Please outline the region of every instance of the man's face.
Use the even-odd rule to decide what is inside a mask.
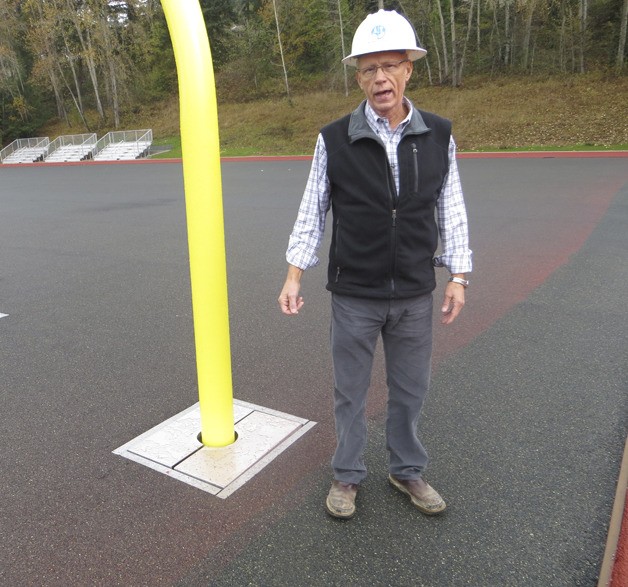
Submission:
[[[406,85],[413,70],[413,65],[411,61],[405,61],[395,68],[391,67],[394,71],[387,72],[381,67],[374,72],[368,69],[377,66],[396,64],[407,58],[406,54],[392,51],[364,55],[358,58],[356,77],[358,84],[365,94],[371,106],[378,115],[389,119],[397,117],[403,110],[402,103]]]

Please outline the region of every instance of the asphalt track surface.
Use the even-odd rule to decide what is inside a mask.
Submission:
[[[275,302],[285,275],[284,251],[310,164],[306,161],[224,162],[223,176],[235,398],[319,422],[280,457],[225,501],[111,453],[118,447],[197,401],[181,162],[158,164],[0,167],[0,314],[1,381],[0,584],[4,586],[274,585],[567,586],[595,584],[599,575],[626,432],[627,412],[628,163],[625,158],[569,158],[461,159],[460,168],[468,207],[475,266],[464,312],[452,327],[436,326],[432,390],[422,418],[422,437],[433,459],[425,477],[445,496],[450,508],[441,518],[424,517],[387,484],[383,425],[386,397],[381,355],[378,351],[369,404],[368,476],[358,496],[358,513],[350,523],[332,520],[322,506],[331,480],[329,462],[334,445],[328,334],[329,304],[322,267],[308,271],[304,281],[305,306],[298,317],[282,317]],[[435,306],[439,306],[445,274],[440,273]]]

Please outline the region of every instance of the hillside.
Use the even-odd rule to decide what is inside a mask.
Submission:
[[[501,149],[540,147],[628,147],[628,77],[606,77],[600,74],[534,78],[469,78],[462,88],[440,87],[436,86],[410,89],[408,95],[418,107],[453,119],[455,136],[460,150]],[[222,155],[265,155],[310,154],[318,131],[325,123],[350,111],[363,97],[357,88],[347,97],[340,93],[318,92],[293,97],[290,104],[286,99],[244,103],[219,103],[219,119]],[[178,100],[173,98],[164,102],[137,109],[133,116],[127,116],[122,125],[125,129],[152,128],[157,142],[176,144],[178,132]],[[62,134],[84,132],[83,128],[71,127],[54,122],[41,129],[42,134],[52,138]],[[112,129],[97,129],[99,136]]]

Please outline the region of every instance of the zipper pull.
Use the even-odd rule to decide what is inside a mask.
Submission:
[[[392,212],[392,224],[393,228],[396,227],[396,219],[397,213],[396,209],[393,209]]]

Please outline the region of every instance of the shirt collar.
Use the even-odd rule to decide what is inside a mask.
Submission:
[[[378,128],[381,123],[388,123],[387,119],[379,116],[370,105],[368,101],[366,101],[365,108],[365,115],[368,123],[374,131]],[[398,126],[396,130],[401,130],[410,122],[413,112],[413,105],[404,95],[403,102],[408,107],[408,113]]]

